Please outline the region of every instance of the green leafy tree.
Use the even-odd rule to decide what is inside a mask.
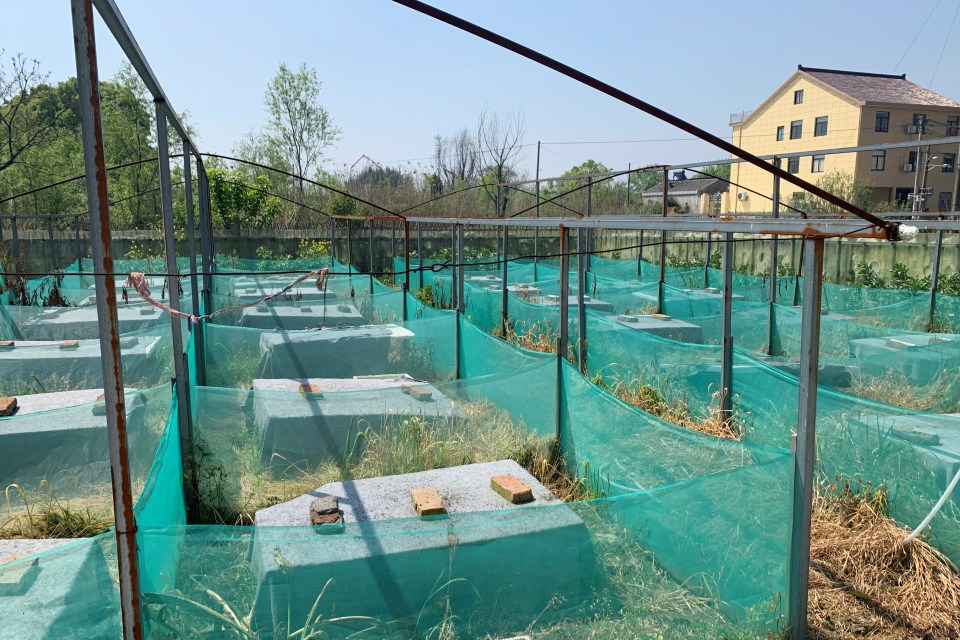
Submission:
[[[260,175],[251,180],[240,170],[229,171],[220,167],[207,168],[210,185],[211,206],[214,214],[214,225],[220,228],[258,228],[268,226],[282,210],[280,199],[270,195],[272,184],[266,176]]]
[[[865,210],[869,208],[872,189],[868,183],[848,172],[842,171],[830,171],[814,183],[822,189],[849,202],[860,209]],[[794,192],[791,196],[789,202],[790,206],[804,213],[818,213],[837,214],[845,211],[837,206],[804,192]]]

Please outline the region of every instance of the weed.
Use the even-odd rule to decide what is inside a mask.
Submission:
[[[77,500],[73,504],[56,496],[53,484],[43,480],[32,494],[19,484],[12,484],[5,488],[6,518],[0,522],[0,538],[8,537],[36,539],[59,538],[77,538],[94,536],[104,532],[113,524],[110,501],[100,498]],[[84,506],[77,506],[78,502],[85,502]]]

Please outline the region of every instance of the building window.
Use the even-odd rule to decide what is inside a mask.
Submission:
[[[812,158],[811,172],[815,173],[824,172],[825,155],[813,155]]]
[[[783,141],[784,139],[784,135],[785,131],[784,130],[784,126],[778,126],[777,129],[776,136],[776,140],[779,141]]]
[[[957,136],[960,129],[960,116],[949,116],[946,120],[946,136]]]
[[[871,161],[871,171],[885,171],[885,150],[881,150],[873,153]]]
[[[802,134],[802,120],[798,120],[796,121],[792,121],[791,125],[790,138],[792,140],[796,139],[800,139]]]
[[[876,117],[875,132],[889,132],[889,124],[890,112],[885,112],[879,111],[876,113]]]
[[[803,104],[804,90],[801,89],[794,92],[794,105]]]
[[[907,202],[910,198],[910,196],[913,192],[913,188],[912,187],[908,188],[895,188],[895,201],[901,205]]]
[[[946,152],[943,156],[942,173],[950,173],[954,172],[955,168],[956,160],[956,154],[952,153],[946,154]]]
[[[799,157],[792,157],[788,159],[788,164],[787,169],[788,173],[795,174],[799,173]]]
[[[938,199],[938,211],[943,212],[951,210],[952,198],[952,192],[940,192]]]
[[[825,136],[827,133],[828,123],[828,119],[827,115],[822,117],[817,117],[815,121],[815,127],[814,136]]]
[[[910,151],[909,154],[907,164],[909,168],[905,168],[906,171],[916,172],[917,168],[917,151]]]

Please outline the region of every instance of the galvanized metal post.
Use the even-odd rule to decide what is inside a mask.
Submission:
[[[181,140],[184,147],[184,155],[183,159],[186,208],[186,219],[188,246],[190,265],[190,278],[193,315],[197,316],[201,315],[200,291],[197,271],[196,230],[193,196],[192,162],[188,140]],[[194,339],[196,375],[197,384],[203,387],[206,383],[205,350],[205,336],[202,325],[189,327]]]
[[[136,533],[126,431],[126,412],[124,398],[117,315],[117,293],[110,247],[111,238],[106,169],[100,110],[100,100],[92,0],[71,0],[82,140],[88,208],[90,213],[91,247],[94,263],[96,298],[106,412],[107,436],[112,481],[119,588],[123,635],[126,640],[139,640],[143,638]]]
[[[52,215],[47,215],[47,221],[48,239],[50,244],[51,262],[53,268],[58,268],[59,264],[59,256],[58,245],[55,239]]]
[[[535,218],[539,218],[540,208],[540,160],[541,142],[538,141],[537,146],[536,169],[535,194],[536,199],[535,208]],[[536,283],[538,279],[537,275],[539,259],[539,227],[534,227],[534,252],[533,279]]]
[[[369,260],[369,286],[371,296],[374,292],[375,253],[375,244],[374,237],[373,220],[368,220],[368,238]]]
[[[509,324],[509,311],[508,306],[509,302],[508,289],[508,261],[509,249],[508,245],[509,239],[509,228],[505,226],[502,229],[502,240],[503,244],[502,249],[501,274],[501,336],[505,338],[508,334]]]
[[[457,248],[457,270],[458,274],[457,289],[457,309],[462,316],[465,311],[464,286],[464,226],[461,224],[457,224],[457,233],[458,237]]]
[[[185,191],[187,236],[190,267],[190,277],[192,304],[192,313],[196,316],[200,315],[199,288],[197,270],[194,209],[192,175],[192,166],[190,152],[187,140],[181,140],[184,147],[183,156],[184,186]]]
[[[569,229],[561,224],[560,229],[560,293],[559,324],[558,331],[559,337],[557,354],[560,359],[566,358],[568,346],[568,311],[569,289]]]
[[[821,308],[822,274],[824,247],[824,238],[810,237],[803,240],[805,246],[803,306],[802,312],[798,420],[794,463],[793,514],[788,589],[788,615],[791,637],[798,640],[806,637],[810,555],[810,533],[816,450],[816,422],[817,386]]]
[[[405,278],[403,288],[404,292],[402,306],[402,318],[405,323],[408,319],[408,300],[410,288],[410,234],[409,223],[405,219],[403,223],[404,237],[404,260]]]
[[[638,280],[642,280],[642,269],[644,241],[644,233],[641,229],[638,234],[638,245],[637,268],[637,274]]]
[[[935,325],[937,318],[937,292],[939,284],[939,271],[941,258],[942,248],[943,231],[937,229],[933,260],[931,268],[930,301],[928,331],[935,330]]]
[[[421,290],[424,286],[424,276],[423,267],[425,263],[423,252],[422,223],[417,223],[417,250],[418,264],[420,268],[418,272],[419,287]]]
[[[21,257],[21,255],[19,244],[19,238],[17,222],[18,215],[14,215],[10,217],[11,223],[11,231],[12,251],[14,259]]]
[[[197,522],[198,509],[195,471],[193,465],[192,421],[187,373],[185,368],[181,318],[170,313],[171,332],[178,413],[178,424],[183,474],[185,505],[188,522]],[[168,304],[175,311],[180,311],[180,282],[176,251],[176,240],[173,214],[166,106],[162,100],[155,100],[160,188],[160,194],[167,276]]]
[[[83,254],[80,237],[81,218],[79,215],[74,218],[74,228],[76,255],[79,272],[83,273]]]
[[[451,270],[451,308],[459,311],[453,316],[455,332],[455,379],[460,380],[462,376],[462,367],[461,358],[462,344],[461,323],[463,319],[460,304],[460,293],[457,284],[460,280],[458,271],[461,269],[462,261],[460,257],[462,253],[458,241],[458,231],[459,225],[451,225],[451,258],[455,264]]]
[[[586,240],[585,271],[591,271],[591,260],[594,244],[594,230],[592,228],[585,230],[587,231]],[[592,214],[592,177],[588,177],[587,192],[586,216],[589,220]]]
[[[660,251],[659,274],[657,301],[657,313],[663,313],[663,301],[667,250],[666,245],[666,233],[665,229],[660,229]],[[663,174],[662,203],[662,217],[667,218],[668,202],[668,167],[663,167]]]
[[[390,259],[391,261],[390,270],[393,271],[395,267],[395,258],[397,253],[396,248],[396,233],[397,223],[394,219],[390,224],[391,232],[391,244]],[[396,278],[394,275],[394,282],[396,285]]]
[[[587,345],[585,295],[587,266],[590,252],[584,252],[582,246],[578,255],[577,268],[577,283],[578,288],[577,297],[578,331],[577,351],[578,365],[580,372],[586,374],[587,360],[586,343]],[[578,245],[580,238],[589,243],[589,234],[584,238],[583,229],[578,229]],[[567,296],[561,298],[566,301]]]
[[[712,232],[707,232],[706,255],[703,273],[703,281],[705,289],[710,287],[709,271],[710,267],[712,251]]]
[[[330,265],[331,269],[335,268],[337,251],[336,244],[336,228],[337,220],[328,216],[330,234],[329,232],[330,242]]]
[[[347,265],[348,277],[351,279],[350,284],[352,290],[352,270],[353,266],[352,253],[352,220],[346,220],[347,236]]]
[[[458,309],[457,297],[458,293],[458,267],[454,266],[451,271],[450,305],[451,309]],[[457,229],[456,225],[451,225],[451,258],[455,265],[459,265],[457,245]]]
[[[725,233],[724,240],[722,318],[721,383],[720,381],[721,396],[720,408],[723,420],[729,420],[732,415],[733,363],[734,356],[733,349],[732,324],[732,304],[733,286],[732,279],[734,255],[734,235],[730,233]]]
[[[767,351],[768,355],[775,355],[779,350],[776,344],[776,304],[778,292],[779,246],[778,236],[774,233],[771,238],[770,279],[768,313],[768,330]],[[773,179],[772,206],[773,219],[778,219],[780,206],[780,177],[775,175]],[[774,158],[773,163],[777,168],[781,167],[779,158]]]
[[[212,215],[209,180],[202,158],[198,154],[196,158],[197,168],[200,239],[201,249],[201,263],[203,295],[203,313],[212,313],[213,276],[215,271],[215,251],[214,247]]]

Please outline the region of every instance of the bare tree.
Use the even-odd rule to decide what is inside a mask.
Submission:
[[[38,60],[25,58],[21,53],[10,58],[11,65],[9,70],[0,64],[0,139],[0,172],[14,164],[23,153],[33,146],[42,144],[58,136],[59,119],[66,109],[61,109],[45,114],[38,113],[35,105],[31,100],[31,91],[46,81],[47,75],[40,72],[40,64]]]
[[[477,135],[477,144],[481,160],[483,175],[483,183],[486,193],[497,205],[496,217],[505,217],[510,192],[506,189],[498,189],[498,186],[516,176],[515,162],[521,150],[524,131],[524,113],[519,107],[508,113],[493,113],[485,106],[482,111],[478,122]]]
[[[449,138],[439,136],[435,136],[435,168],[445,190],[450,191],[456,189],[458,185],[471,185],[478,182],[480,162],[476,139],[470,134],[466,127]]]

